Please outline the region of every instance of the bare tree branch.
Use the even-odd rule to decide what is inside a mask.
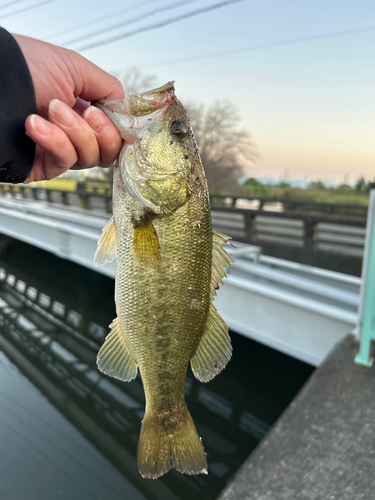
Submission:
[[[237,185],[237,178],[242,174],[243,160],[253,161],[258,155],[247,131],[238,128],[239,118],[236,108],[228,101],[218,101],[209,106],[198,105],[194,103],[188,103],[187,107],[191,120],[192,127],[196,138],[211,192],[218,190],[233,191]]]

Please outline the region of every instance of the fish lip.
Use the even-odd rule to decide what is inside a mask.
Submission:
[[[140,116],[147,116],[160,109],[166,110],[176,99],[174,91],[174,82],[168,82],[167,84],[152,90],[138,94],[133,94],[127,99],[129,111],[131,115],[139,117]]]
[[[156,102],[170,104],[175,100],[175,94],[174,81],[171,81],[166,84],[157,88],[144,92],[140,93],[138,97]],[[165,95],[164,99],[161,98]]]
[[[174,81],[171,81],[166,84],[160,87],[144,92],[137,94],[131,94],[128,98],[122,99],[108,99],[102,98],[91,102],[91,106],[92,105],[100,109],[104,108],[108,108],[111,104],[116,103],[129,103],[130,98],[134,96],[143,99],[154,102],[159,107],[163,107],[166,105],[172,104],[176,99],[175,94]]]

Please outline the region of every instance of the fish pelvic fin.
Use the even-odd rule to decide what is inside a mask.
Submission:
[[[157,267],[160,263],[160,246],[158,237],[149,215],[147,213],[140,219],[133,219],[134,233],[134,254],[137,261],[149,267]]]
[[[123,381],[130,381],[136,377],[138,368],[137,364],[129,352],[123,332],[117,317],[110,326],[111,330],[100,350],[97,356],[97,366],[99,370],[108,375]]]
[[[143,478],[156,479],[166,473],[171,469],[175,469],[182,473],[190,475],[207,474],[207,464],[206,455],[201,440],[198,435],[191,416],[184,402],[182,407],[179,412],[179,420],[178,424],[172,424],[173,412],[171,412],[170,419],[164,414],[159,417],[146,413],[142,425],[138,448],[138,467]]]
[[[113,216],[111,218],[102,230],[102,234],[97,244],[97,248],[94,257],[94,262],[95,266],[100,266],[113,261],[116,256],[116,239],[117,231],[115,222]]]
[[[228,329],[223,319],[221,318],[213,304],[211,302],[205,330],[197,349],[191,359],[191,367],[194,374],[197,379],[202,382],[208,382],[224,369],[231,357],[232,351],[231,341],[228,333]]]

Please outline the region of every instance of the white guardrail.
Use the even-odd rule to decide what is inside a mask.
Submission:
[[[218,310],[232,330],[311,364],[319,365],[338,340],[353,331],[358,322],[358,310],[361,279],[351,276],[262,255],[261,248],[236,242],[236,247],[228,249],[236,261],[215,301]],[[18,200],[2,198],[0,202],[0,232],[38,247],[111,277],[115,277],[115,262],[96,268],[93,263],[93,257],[101,231],[109,216],[98,212],[28,200]]]

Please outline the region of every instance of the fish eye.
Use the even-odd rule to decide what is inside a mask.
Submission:
[[[172,122],[170,126],[170,130],[172,134],[178,138],[183,138],[187,136],[190,130],[189,126],[186,121],[181,120],[177,120],[173,122]]]

